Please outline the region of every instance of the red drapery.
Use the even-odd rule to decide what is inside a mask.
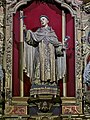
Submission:
[[[13,15],[13,24],[14,22],[13,27],[13,69],[12,84],[12,95],[15,96],[19,96],[20,94],[20,89],[18,88],[20,88],[19,73],[19,47],[20,33],[19,35],[20,31],[20,28],[19,30],[20,26],[19,21],[20,23],[19,16],[19,12],[17,12],[17,13]]]
[[[49,26],[51,26],[55,31],[60,41],[62,41],[62,12],[61,7],[57,8],[55,5],[43,3],[37,2],[39,3],[33,2],[31,5],[24,9],[23,8],[25,18],[24,20],[25,26],[26,24],[27,29],[31,29],[33,31],[37,30],[38,27],[40,27],[40,23],[39,19],[40,15],[44,14],[48,16],[50,21]],[[67,51],[67,84],[67,95],[71,97],[72,95],[72,98],[75,94],[75,70],[74,63],[75,65],[74,57],[75,59],[74,48],[75,45],[74,40],[74,20],[70,14],[69,12],[67,15],[66,13],[66,35],[69,35],[71,38],[69,42],[69,49]],[[20,83],[18,75],[19,73],[19,36],[20,38],[19,31],[20,33],[19,28],[19,12],[18,12],[14,15],[13,19],[14,20],[13,31],[14,31],[13,38],[13,96],[19,96],[20,94],[20,86],[19,88]],[[24,73],[24,96],[29,96],[30,85],[30,81]],[[60,85],[61,95],[62,96],[63,89],[62,85],[62,81],[60,81]]]
[[[90,60],[90,55],[88,55],[87,60],[87,64]]]
[[[68,44],[67,57],[67,81],[66,79],[67,87],[67,96],[70,97],[74,97],[75,95],[75,39],[74,38],[75,34],[74,27],[75,29],[74,23],[74,19],[69,12],[68,14],[67,12],[66,17],[66,35],[70,36],[70,39]]]

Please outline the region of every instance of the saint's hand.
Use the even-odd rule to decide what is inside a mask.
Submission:
[[[26,31],[27,29],[26,30],[26,25],[23,25],[23,30]]]

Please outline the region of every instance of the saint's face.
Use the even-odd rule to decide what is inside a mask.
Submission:
[[[46,17],[42,17],[40,18],[41,26],[46,27],[44,26],[48,25],[48,21],[49,22],[47,18]]]

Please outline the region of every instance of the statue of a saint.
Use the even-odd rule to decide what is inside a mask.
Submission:
[[[49,28],[48,22],[49,24],[49,19],[46,15],[42,15],[40,16],[41,28],[37,29],[37,31],[35,32],[31,32],[33,31],[24,29],[25,33],[25,45],[26,43],[29,45],[26,45],[25,50],[26,55],[25,59],[27,68],[28,69],[27,72],[32,80],[32,84],[54,84],[54,83],[56,84],[58,79],[60,79],[64,77],[66,68],[64,60],[65,60],[63,54],[63,47],[61,43],[60,41],[59,43],[57,36],[54,31],[50,26]],[[29,47],[32,46],[34,47]]]

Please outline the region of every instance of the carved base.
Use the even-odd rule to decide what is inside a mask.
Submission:
[[[5,115],[19,115],[24,116],[22,115],[27,115],[27,102],[28,98],[26,97],[14,97],[13,96],[11,105],[7,103],[5,105]]]
[[[76,98],[72,97],[63,97],[62,100],[62,115],[72,115],[70,114],[75,115],[82,114],[82,104],[81,103],[77,104]]]
[[[29,109],[29,115],[32,116],[49,116],[47,115],[54,116],[60,116],[61,108],[61,101],[59,96],[57,94],[56,96],[50,95],[37,95],[35,99],[35,97],[31,97],[28,99]]]
[[[40,116],[42,117],[38,116],[34,116],[36,117],[29,118],[28,120],[62,120],[60,117],[56,116]]]
[[[30,96],[41,95],[59,95],[60,93],[59,89],[58,89],[56,84],[54,85],[32,85],[31,89],[30,90]]]

